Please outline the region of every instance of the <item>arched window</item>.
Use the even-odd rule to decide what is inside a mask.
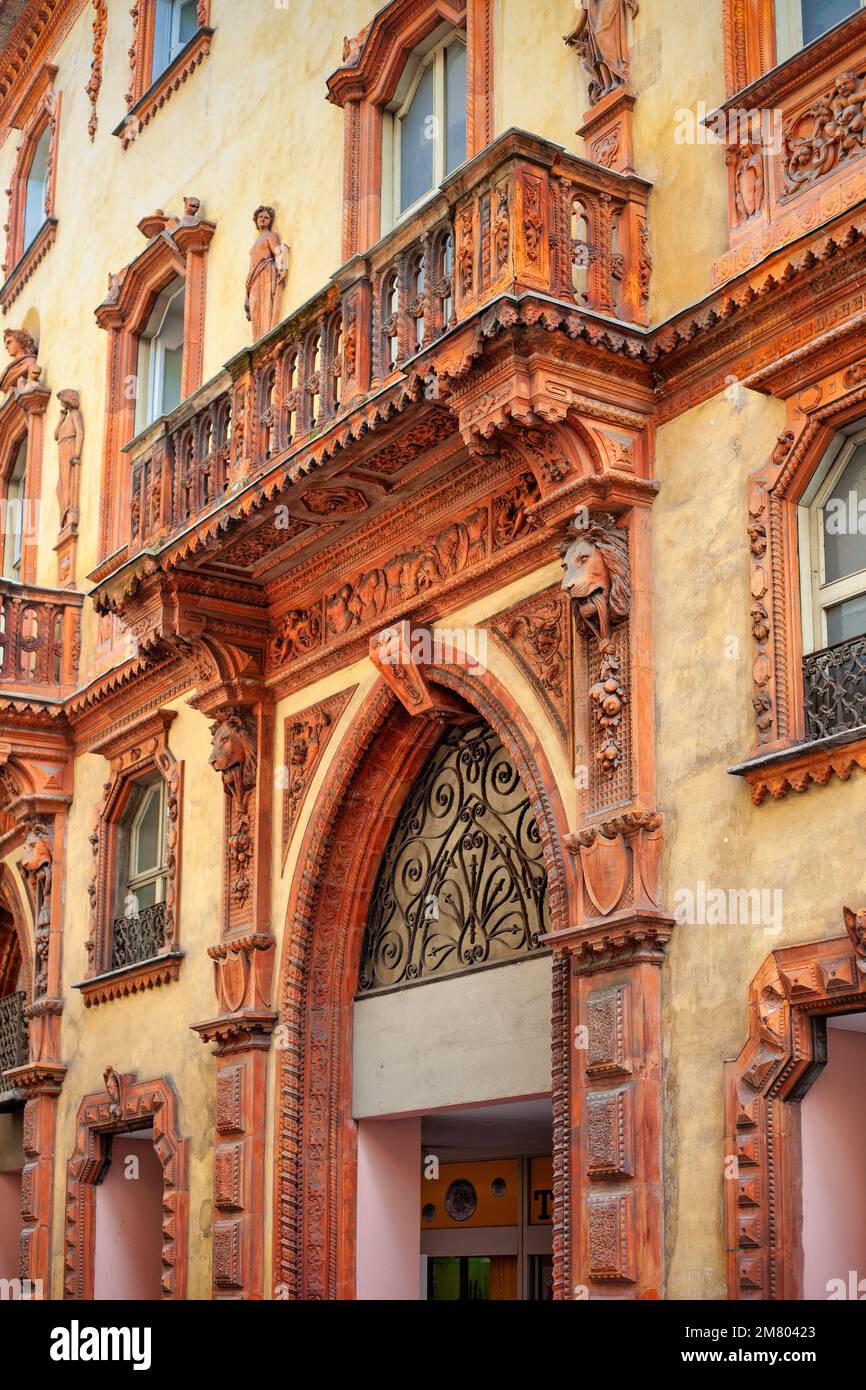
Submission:
[[[540,937],[550,929],[547,879],[537,823],[514,764],[493,730],[482,720],[449,729],[413,785],[395,825],[383,859],[368,916],[359,977],[359,993],[402,986],[426,979],[497,964],[540,951]]]
[[[830,462],[818,470],[800,508],[801,570],[804,624],[804,649],[808,652],[834,646],[866,634],[866,429],[862,429],[845,441]]]
[[[49,166],[49,155],[51,140],[51,128],[46,127],[38,141],[26,180],[25,196],[23,243],[23,251],[30,246],[46,220],[46,196]]]
[[[139,340],[138,361],[138,386],[136,418],[136,432],[175,409],[180,402],[183,359],[185,283],[178,276],[159,295]]]
[[[383,212],[388,202],[388,178],[390,169],[391,222],[396,221],[417,204],[466,159],[466,42],[463,33],[447,30],[434,33],[426,48],[416,51],[409,60],[389,111],[391,120],[386,122],[383,167]]]

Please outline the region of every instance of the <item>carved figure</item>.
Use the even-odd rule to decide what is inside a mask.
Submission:
[[[313,611],[291,610],[283,619],[279,630],[272,639],[270,649],[270,657],[272,665],[278,665],[312,649],[319,642],[321,627],[319,616]]]
[[[250,265],[245,288],[245,313],[252,326],[253,340],[257,340],[272,329],[279,320],[279,308],[282,289],[287,280],[289,248],[281,239],[274,226],[275,212],[273,207],[261,205],[254,212],[254,222],[259,233],[250,251]]]
[[[811,105],[792,119],[783,133],[782,170],[786,187],[783,197],[792,197],[804,187],[828,173],[847,157],[863,150],[866,133],[866,74],[859,76],[851,71],[844,71],[836,76],[832,89],[816,98]]]
[[[69,523],[78,522],[79,471],[84,434],[79,395],[76,390],[64,389],[57,393],[61,406],[61,415],[54,434],[58,450],[58,476],[57,495],[61,530]]]
[[[734,165],[734,184],[735,204],[739,223],[745,222],[762,210],[765,186],[763,157],[760,148],[742,142],[735,150],[729,152],[728,160]]]
[[[4,345],[11,359],[0,378],[0,393],[7,394],[17,387],[20,392],[34,389],[41,375],[42,370],[36,360],[37,348],[32,336],[24,330],[6,329],[3,334]]]
[[[572,525],[574,536],[561,549],[565,574],[561,587],[571,598],[582,623],[603,643],[609,639],[614,625],[626,619],[630,610],[631,588],[627,534],[615,525],[614,518],[605,514],[591,520],[587,527],[582,527],[576,520]]]
[[[213,768],[221,773],[224,788],[236,804],[243,809],[256,782],[257,760],[253,736],[241,714],[233,713],[211,726],[212,748],[208,762]]]
[[[50,842],[50,831],[41,821],[34,821],[30,825],[24,844],[20,867],[34,897],[34,910],[36,929],[50,927],[53,853]]]
[[[109,1097],[109,1112],[112,1117],[119,1119],[122,1114],[122,1107],[121,1084],[120,1079],[113,1067],[107,1066],[103,1073],[104,1084]]]
[[[861,959],[866,960],[866,909],[855,912],[844,906],[843,915],[846,929],[857,954]]]
[[[565,43],[580,54],[583,64],[590,75],[589,100],[592,105],[628,81],[630,68],[626,23],[627,12],[636,15],[638,8],[637,0],[581,0],[582,6],[576,26],[565,38]]]

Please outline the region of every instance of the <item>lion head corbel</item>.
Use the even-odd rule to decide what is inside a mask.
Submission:
[[[50,927],[52,870],[53,856],[50,828],[41,820],[33,820],[29,824],[20,862],[20,869],[33,897],[36,928]]]
[[[224,787],[238,807],[244,807],[256,782],[257,762],[254,734],[247,719],[242,712],[234,711],[227,714],[211,726],[212,747],[208,762],[212,768],[220,772]]]
[[[580,509],[571,524],[569,536],[560,549],[565,572],[561,587],[572,600],[575,612],[583,626],[605,647],[609,644],[613,627],[628,618],[631,601],[631,587],[627,533],[616,525],[614,517],[606,513],[587,516],[585,509]]]

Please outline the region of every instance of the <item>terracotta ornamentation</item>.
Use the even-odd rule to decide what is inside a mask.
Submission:
[[[92,49],[91,72],[85,90],[91,104],[91,112],[88,124],[88,132],[91,143],[94,139],[98,123],[97,106],[102,80],[103,53],[108,21],[107,5],[106,0],[93,0],[95,13],[92,28]]]
[[[765,181],[763,152],[760,146],[742,143],[727,151],[726,160],[733,169],[735,204],[738,222],[743,224],[762,211],[764,204]]]
[[[609,776],[620,766],[622,759],[620,728],[627,697],[612,628],[628,619],[631,597],[627,533],[617,528],[613,516],[598,516],[585,527],[579,514],[572,526],[573,537],[561,547],[565,575],[561,586],[571,599],[578,620],[596,642],[600,656],[599,680],[589,689],[589,698],[603,739],[597,753],[602,775]]]
[[[244,307],[246,316],[251,323],[253,341],[257,341],[279,323],[282,292],[287,280],[289,263],[289,247],[283,242],[275,228],[275,209],[264,204],[254,211],[253,218],[258,234],[250,252],[250,267],[246,282]]]
[[[284,861],[294,829],[297,824],[313,776],[344,711],[357,687],[353,687],[285,718],[284,725],[284,768],[282,830],[282,849]]]
[[[172,1083],[164,1077],[140,1083],[133,1074],[119,1075],[111,1066],[104,1070],[105,1090],[85,1096],[78,1110],[75,1149],[67,1164],[64,1298],[68,1300],[93,1300],[94,1291],[95,1217],[96,1189],[111,1158],[111,1136],[130,1129],[153,1127],[153,1146],[162,1170],[163,1233],[161,1291],[163,1300],[184,1300],[186,1293],[189,1231],[188,1192],[189,1140],[180,1138],[178,1127],[178,1100]]]
[[[803,1296],[802,1199],[802,1158],[799,1102],[827,1061],[825,1021],[830,1016],[862,1012],[866,1003],[866,966],[862,937],[864,913],[844,910],[847,935],[783,948],[766,957],[749,990],[750,1035],[735,1061],[725,1065],[725,1114],[724,1185],[728,1263],[728,1295],[729,1299],[800,1300]]]
[[[4,396],[15,390],[18,395],[36,388],[43,370],[37,361],[37,347],[31,335],[23,329],[5,329],[3,335],[4,346],[11,360],[4,369],[0,378],[0,391]]]
[[[630,58],[626,27],[627,13],[636,14],[638,10],[637,0],[581,0],[580,14],[576,26],[565,38],[566,44],[578,52],[589,75],[589,101],[594,105],[618,88],[628,84],[630,73]]]
[[[782,198],[791,198],[836,168],[840,163],[863,153],[866,128],[866,73],[843,71],[836,76],[831,89],[814,100],[811,105],[788,123],[783,132],[782,170],[785,186]]]
[[[61,415],[55,430],[54,437],[58,452],[58,481],[57,492],[60,530],[66,528],[77,529],[78,519],[79,476],[84,434],[83,418],[80,409],[79,392],[69,389],[63,389],[56,393],[61,405]]]

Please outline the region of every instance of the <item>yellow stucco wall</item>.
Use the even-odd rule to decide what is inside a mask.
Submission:
[[[784,405],[751,392],[728,392],[658,430],[657,475],[663,487],[654,506],[655,655],[658,804],[667,817],[666,903],[674,909],[678,890],[697,890],[698,881],[720,889],[782,889],[781,930],[749,925],[717,926],[681,923],[675,929],[664,977],[669,1295],[676,1298],[725,1296],[722,1211],[723,1061],[736,1055],[746,1038],[748,983],[771,950],[793,943],[844,934],[841,906],[862,902],[866,775],[753,806],[745,783],[725,770],[749,757],[754,741],[751,701],[751,638],[746,493],[747,476],[770,452],[785,422]]]

